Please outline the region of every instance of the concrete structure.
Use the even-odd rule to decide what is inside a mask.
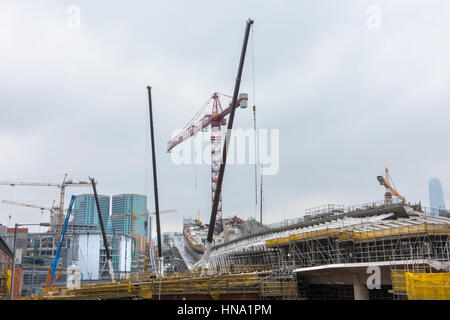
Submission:
[[[423,212],[420,205],[407,205],[395,202],[388,205],[383,201],[349,208],[335,212],[322,213],[318,218],[311,217],[298,223],[243,237],[213,247],[210,256],[210,268],[219,272],[225,272],[237,266],[246,267],[250,270],[256,266],[265,270],[272,270],[276,276],[282,279],[297,278],[299,298],[310,299],[405,299],[406,291],[393,283],[405,283],[405,271],[416,273],[450,272],[450,219],[442,216],[437,217]]]
[[[16,251],[15,256],[16,264],[20,266],[22,259],[22,257],[27,248],[28,234],[28,228],[17,228],[16,241]],[[7,228],[7,233],[6,237],[8,244],[10,248],[14,248],[13,247],[14,234],[15,228]]]

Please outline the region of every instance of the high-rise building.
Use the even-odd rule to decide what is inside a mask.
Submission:
[[[100,230],[100,226],[98,218],[97,208],[94,195],[92,194],[84,194],[80,195],[77,195],[74,202],[72,210],[73,212],[73,219],[72,223],[79,225],[96,225],[98,230]],[[108,224],[111,228],[111,222],[108,223],[110,216],[110,197],[103,195],[98,195],[99,204],[102,218],[103,224],[108,231]]]
[[[442,188],[442,186],[440,182],[437,178],[431,178],[429,184],[429,192],[430,206],[433,211],[433,213],[437,215],[439,212],[445,210],[445,206]]]
[[[115,232],[130,235],[134,233],[144,236],[148,236],[147,225],[147,197],[143,195],[133,194],[120,194],[112,197],[112,225]],[[135,223],[132,222],[132,215]]]

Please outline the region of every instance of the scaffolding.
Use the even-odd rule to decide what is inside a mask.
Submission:
[[[72,289],[65,287],[56,287],[43,290],[43,295],[33,298],[46,300],[77,299],[83,300],[98,299],[152,299],[156,300],[163,299],[241,299],[245,300],[268,299],[295,299],[297,295],[297,283],[293,281],[284,281],[270,273],[264,272],[218,274],[200,275],[203,271],[197,269],[196,273],[184,274],[173,274],[167,275],[163,278],[156,278],[155,274],[139,275],[132,276],[129,280],[123,280],[117,283],[109,283],[84,285],[77,289]]]
[[[322,228],[318,230],[299,232],[265,241],[268,248],[277,248],[280,255],[280,259],[285,260],[285,264],[295,265],[297,268],[340,263],[355,263],[370,262],[431,260],[436,261],[450,261],[450,220],[442,217],[413,217],[407,218],[383,220],[379,222],[355,224],[349,227]]]
[[[197,269],[188,274],[176,274],[160,279],[149,277],[133,278],[127,283],[121,282],[115,287],[111,284],[105,284],[94,287],[85,287],[80,291],[68,291],[63,289],[55,295],[60,297],[69,295],[79,298],[89,298],[99,296],[155,299],[156,295],[162,299],[198,298],[281,299],[295,299],[309,297],[319,297],[325,293],[330,296],[343,299],[352,298],[353,287],[346,284],[340,287],[336,285],[312,284],[306,289],[308,283],[303,283],[301,277],[295,278],[295,269],[320,266],[346,265],[352,267],[372,265],[384,266],[391,275],[391,285],[384,284],[382,298],[389,296],[385,293],[390,290],[395,299],[448,298],[448,274],[450,270],[450,218],[427,215],[405,206],[396,208],[390,207],[371,207],[351,215],[339,215],[320,220],[268,231],[234,240],[214,247],[210,257],[210,266],[209,270]],[[52,292],[47,292],[46,298],[52,298]]]
[[[371,264],[390,267],[392,272],[391,286],[384,285],[381,298],[393,297],[397,299],[416,298],[417,294],[407,292],[407,273],[411,274],[409,281],[418,288],[418,284],[433,283],[430,287],[436,288],[438,286],[434,280],[418,280],[417,275],[450,272],[450,219],[442,216],[432,216],[407,208],[401,212],[391,212],[387,209],[371,214],[366,213],[380,209],[371,207],[364,211],[360,211],[358,216],[337,216],[330,219],[308,224],[295,225],[241,239],[214,248],[211,254],[212,265],[226,265],[241,264],[250,266],[258,265],[265,270],[271,270],[282,278],[287,279],[294,269],[329,265],[346,264],[356,266]],[[314,293],[325,292],[332,296],[344,298],[350,295],[339,296],[337,288],[323,288],[319,285],[313,285],[309,296],[314,297]],[[445,277],[439,276],[441,285],[442,297],[446,297]],[[298,288],[305,285],[298,279]],[[425,292],[418,289],[414,292]]]

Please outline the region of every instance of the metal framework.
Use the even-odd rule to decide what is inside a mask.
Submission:
[[[293,227],[289,229],[270,232],[250,237],[214,248],[211,254],[211,263],[217,266],[238,264],[247,265],[264,265],[267,270],[281,270],[344,263],[388,262],[397,261],[433,261],[450,262],[450,219],[445,217],[437,217],[413,211],[409,217],[400,217],[392,211],[369,216],[361,217],[338,217],[333,220],[323,223],[318,223],[307,226]]]
[[[208,275],[201,275],[201,270],[195,274],[169,274],[162,278],[155,278],[155,274],[134,274],[127,280],[123,280],[117,283],[110,283],[83,285],[78,289],[71,289],[64,287],[57,287],[46,289],[38,299],[99,299],[167,299],[238,299],[242,300],[269,299],[297,299],[297,281],[287,281],[279,278],[274,274],[266,272],[243,273],[248,269],[235,266],[235,270],[225,273],[218,273],[208,270]]]

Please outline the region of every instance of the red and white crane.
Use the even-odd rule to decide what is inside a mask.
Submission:
[[[221,160],[221,153],[222,139],[221,126],[226,124],[226,117],[231,111],[231,102],[227,108],[223,109],[219,97],[221,96],[226,97],[231,99],[233,97],[216,92],[215,91],[202,108],[184,128],[184,131],[179,134],[169,141],[167,150],[168,154],[173,148],[189,138],[196,135],[199,131],[204,130],[210,126],[211,126],[211,179],[212,202],[213,201],[218,179]],[[217,216],[216,230],[220,233],[223,229],[222,218],[222,195],[220,194]],[[247,108],[248,94],[246,93],[240,93],[237,102],[237,107]],[[199,118],[203,111],[212,101],[212,112],[205,115],[200,119]]]

